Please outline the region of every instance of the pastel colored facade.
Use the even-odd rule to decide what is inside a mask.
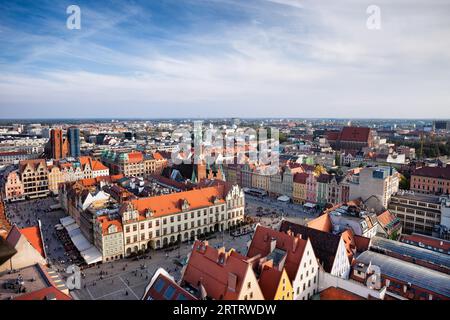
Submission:
[[[59,191],[59,184],[68,182],[72,182],[85,179],[94,179],[98,177],[104,177],[109,176],[109,169],[100,162],[89,157],[80,157],[78,161],[68,162],[55,161],[49,168],[48,179],[49,177],[49,190],[56,195]]]
[[[125,255],[149,248],[158,249],[180,241],[187,241],[205,233],[225,230],[237,225],[243,221],[245,203],[243,190],[237,186],[233,186],[228,190],[223,186],[216,186],[172,194],[134,200],[123,204],[121,211],[122,223],[124,231],[124,237]]]
[[[450,195],[450,166],[447,165],[446,167],[423,167],[415,170],[411,175],[410,186],[410,190],[421,193],[430,194],[436,194],[438,195],[443,194]]]
[[[21,161],[19,164],[19,173],[22,182],[24,186],[24,194],[27,198],[32,199],[48,196],[49,192],[48,185],[48,172],[47,168],[46,161],[42,159],[32,160]]]
[[[293,193],[292,198],[294,203],[296,203],[303,204],[307,202],[307,195],[306,180],[309,174],[305,173],[298,173],[294,175],[293,186]]]
[[[270,175],[266,171],[264,167],[260,168],[256,168],[252,175],[252,183],[251,187],[256,189],[260,189],[268,192],[269,191],[270,183]]]
[[[5,200],[8,201],[15,201],[22,200],[26,197],[25,196],[24,186],[22,182],[19,174],[18,171],[12,171],[7,175],[4,189],[5,193]]]
[[[105,150],[101,157],[102,162],[110,169],[111,174],[122,174],[128,177],[132,176],[137,177],[147,177],[154,174],[161,174],[163,169],[168,165],[167,161],[160,153],[156,152],[152,154],[144,154],[140,152],[123,152],[117,153],[112,151]]]
[[[119,219],[111,219],[107,216],[103,216],[97,218],[94,225],[94,244],[101,253],[103,258],[103,262],[107,262],[120,259],[124,257],[124,238],[122,225]]]

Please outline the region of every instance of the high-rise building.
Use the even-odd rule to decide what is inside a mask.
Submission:
[[[51,158],[55,159],[59,159],[63,157],[62,155],[63,143],[63,137],[62,130],[60,129],[52,129],[50,135],[50,149],[51,155],[50,153]]]
[[[67,136],[69,145],[69,155],[76,158],[80,157],[81,154],[80,149],[80,132],[79,128],[75,127],[70,127],[67,132]]]
[[[48,157],[56,160],[67,157],[67,156],[69,152],[69,145],[68,140],[63,138],[63,134],[61,129],[52,129],[50,133],[50,139],[47,145],[46,146],[46,153]]]

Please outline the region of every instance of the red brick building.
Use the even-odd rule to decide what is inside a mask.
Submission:
[[[417,192],[429,194],[450,194],[450,166],[445,167],[422,167],[415,170],[411,173],[410,188],[411,190]]]

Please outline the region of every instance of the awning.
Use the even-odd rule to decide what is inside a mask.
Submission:
[[[75,221],[72,217],[68,216],[60,219],[61,224],[65,227],[71,224],[75,223]]]
[[[65,228],[70,235],[70,231],[71,232],[76,229],[79,229],[78,225],[74,223],[75,224],[71,224],[65,227]]]
[[[97,263],[102,261],[102,255],[98,249],[96,247],[92,246],[89,248],[81,252],[80,253],[83,258],[88,265]]]
[[[284,195],[279,197],[278,196],[277,200],[283,202],[289,202],[290,200],[290,198],[288,196]]]
[[[311,208],[315,208],[316,205],[312,203],[306,203],[305,202],[304,207]]]
[[[92,245],[80,232],[79,234],[73,237],[71,235],[71,239],[75,246],[78,250],[80,253],[92,247]]]

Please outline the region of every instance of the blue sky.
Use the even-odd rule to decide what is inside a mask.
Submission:
[[[141,117],[145,118],[177,117],[363,117],[450,118],[450,2],[443,0],[381,0],[376,3],[381,8],[381,30],[369,30],[366,26],[368,2],[353,0],[333,1],[271,0],[169,0],[126,1],[4,1],[0,2],[0,118],[33,117]],[[81,30],[67,30],[66,25],[66,7],[76,3],[81,9]]]

